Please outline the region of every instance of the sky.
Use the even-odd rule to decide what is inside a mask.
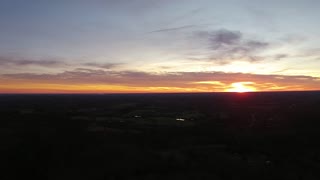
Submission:
[[[314,0],[171,0],[16,0],[0,0],[0,93],[133,93],[156,92],[211,92],[282,91],[320,90],[320,0]]]

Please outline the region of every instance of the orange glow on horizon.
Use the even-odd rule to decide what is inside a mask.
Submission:
[[[17,94],[28,93],[32,94],[41,93],[94,93],[162,93],[186,93],[209,92],[237,92],[241,93],[245,92],[266,91],[290,91],[313,90],[318,90],[317,86],[303,86],[283,84],[270,83],[252,82],[235,82],[230,84],[228,83],[217,81],[202,81],[190,83],[182,84],[176,86],[160,85],[162,84],[152,86],[148,85],[125,85],[117,84],[119,85],[111,84],[74,84],[58,83],[36,82],[27,82],[18,80],[12,81],[0,82],[0,93],[19,93]]]
[[[253,92],[258,90],[256,88],[252,86],[255,83],[251,82],[235,82],[237,83],[232,83],[231,86],[231,88],[227,89],[227,92],[237,92],[241,93],[248,92]]]

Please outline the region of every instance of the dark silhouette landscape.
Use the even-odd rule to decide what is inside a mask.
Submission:
[[[151,179],[215,179],[219,180],[238,179],[291,179],[320,179],[320,130],[320,92],[268,92],[234,93],[154,94],[132,94],[52,95],[0,95],[1,132],[1,162],[2,168],[1,179],[88,179],[92,180]]]

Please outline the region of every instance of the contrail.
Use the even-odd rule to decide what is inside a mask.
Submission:
[[[146,34],[161,32],[166,32],[179,30],[184,29],[190,28],[197,27],[196,25],[185,25],[187,26],[182,26],[178,27],[168,28],[160,29],[148,32]]]

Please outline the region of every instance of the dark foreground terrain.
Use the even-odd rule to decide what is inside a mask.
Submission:
[[[119,95],[0,95],[0,143],[0,160],[1,166],[0,179],[55,179],[59,180],[70,179],[80,180],[84,179],[93,180],[108,179],[112,180],[131,179],[143,180],[148,179],[200,180],[205,179],[214,179],[218,180],[231,179],[249,179],[262,180],[267,179],[312,180],[320,179],[320,92],[285,92],[281,93],[224,93],[202,94],[153,94]]]

